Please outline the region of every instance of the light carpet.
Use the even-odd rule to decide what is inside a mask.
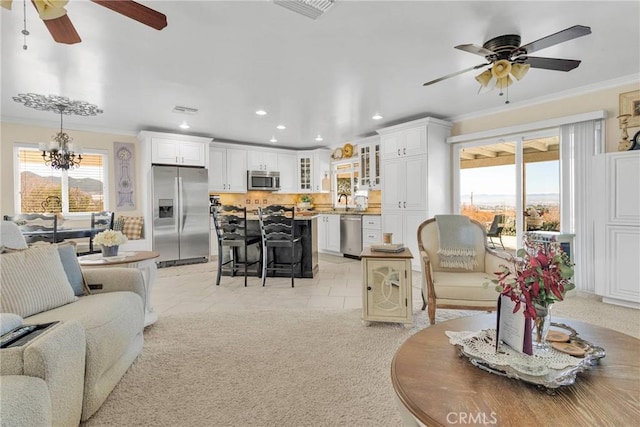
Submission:
[[[265,311],[250,313],[192,313],[163,316],[145,332],[144,350],[98,412],[84,426],[93,426],[401,426],[389,374],[392,357],[399,346],[411,335],[427,326],[426,316],[415,314],[413,328],[388,323],[375,323],[365,327],[361,321],[361,310],[317,310]],[[478,312],[450,310],[438,310],[437,319],[442,321]]]

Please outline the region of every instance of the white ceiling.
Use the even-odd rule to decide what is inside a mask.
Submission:
[[[192,126],[186,133],[255,144],[302,148],[333,145],[373,134],[377,128],[419,117],[453,118],[501,108],[512,108],[540,97],[621,79],[629,80],[640,73],[640,1],[491,2],[479,1],[339,1],[322,17],[315,21],[267,1],[140,1],[168,16],[168,26],[159,32],[90,2],[72,0],[66,9],[83,41],[75,45],[55,44],[31,4],[27,1],[28,50],[22,50],[23,2],[15,0],[12,11],[2,9],[1,120],[57,126],[60,118],[53,113],[33,110],[11,100],[13,95],[29,92],[60,95],[97,104],[105,113],[94,117],[65,116],[65,128],[134,134],[143,129],[185,133],[176,126],[186,119]],[[473,71],[428,87],[421,87],[424,82],[483,62],[483,58],[452,48],[461,43],[481,43],[500,34],[520,33],[523,45],[576,24],[591,26],[592,34],[536,52],[535,56],[581,59],[583,64],[569,73],[536,69],[509,88],[510,106],[495,92],[478,95]],[[197,115],[176,114],[171,111],[177,105],[200,109]],[[260,118],[254,112],[263,108],[269,114]],[[376,122],[370,117],[377,112],[385,118]],[[283,132],[275,128],[279,123],[288,126]],[[325,139],[321,144],[314,140],[319,133]],[[274,135],[279,140],[275,145],[267,142]]]

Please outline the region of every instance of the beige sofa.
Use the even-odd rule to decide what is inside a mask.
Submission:
[[[0,308],[3,313],[14,313],[24,317],[24,324],[42,324],[56,321],[60,323],[21,347],[0,349],[0,404],[3,412],[0,420],[2,425],[34,425],[34,408],[50,408],[50,414],[37,414],[38,424],[62,426],[76,425],[92,416],[96,412],[142,350],[143,340],[145,293],[142,275],[138,269],[117,268],[82,270],[84,278],[91,289],[91,295],[75,296],[66,274],[65,265],[55,244],[0,255],[2,281],[0,287]],[[32,396],[26,400],[17,399],[21,393]]]

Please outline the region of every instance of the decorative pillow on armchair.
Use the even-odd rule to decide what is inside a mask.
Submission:
[[[0,312],[7,313],[12,313],[25,317],[73,302],[77,299],[69,282],[59,254],[58,249],[55,245],[49,245],[0,255]]]
[[[138,240],[142,238],[143,222],[143,217],[133,217],[123,216],[119,218],[124,219],[124,223],[122,229],[122,233],[130,240]]]

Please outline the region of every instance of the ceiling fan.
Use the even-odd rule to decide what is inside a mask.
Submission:
[[[68,0],[31,0],[32,3],[55,41],[59,43],[70,44],[74,44],[82,41],[71,21],[64,6],[68,3]],[[155,29],[160,30],[167,26],[167,19],[165,15],[136,2],[131,0],[91,0],[91,1]],[[12,0],[1,0],[1,6],[11,10]]]
[[[475,78],[481,85],[480,89],[492,89],[497,86],[501,91],[513,83],[512,76],[518,80],[522,79],[530,68],[536,68],[567,72],[579,66],[580,60],[549,58],[528,56],[533,52],[592,33],[590,27],[580,25],[576,25],[563,30],[520,47],[521,36],[512,34],[504,35],[493,38],[484,43],[482,47],[474,44],[465,44],[456,46],[454,48],[478,55],[484,56],[487,62],[426,82],[422,86],[427,86],[467,72],[485,67],[489,67]]]

